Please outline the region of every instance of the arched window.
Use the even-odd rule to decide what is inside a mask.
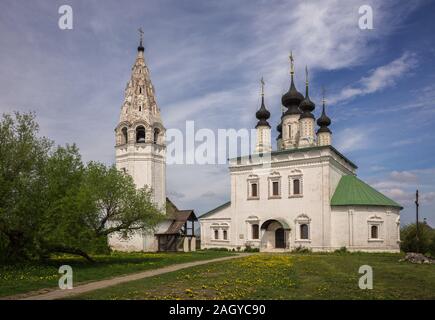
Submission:
[[[128,143],[128,132],[126,127],[124,127],[124,129],[123,127],[121,131],[122,135],[122,144],[124,144]]]
[[[300,180],[298,179],[294,179],[293,182],[293,194],[298,195],[301,193],[300,190]]]
[[[136,129],[136,142],[139,143],[145,143],[145,128],[142,126],[138,126]]]
[[[158,139],[160,131],[158,128],[155,128],[154,131],[154,135],[153,140],[154,144],[157,144],[158,143]]]
[[[215,229],[214,232],[214,239],[219,239],[219,233],[217,229]]]
[[[300,227],[300,239],[309,239],[308,230],[308,225],[306,224],[301,224]]]
[[[259,225],[257,224],[253,224],[252,227],[252,239],[259,239]]]
[[[139,106],[139,110],[141,113],[142,109],[142,106]]]
[[[371,227],[371,238],[373,239],[377,239],[378,237],[378,226],[374,225],[372,226]]]
[[[227,230],[223,230],[223,240],[227,240],[228,239]]]

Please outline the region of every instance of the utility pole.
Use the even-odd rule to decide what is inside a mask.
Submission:
[[[417,188],[416,193],[416,198],[415,202],[416,208],[416,236],[417,252],[419,252],[419,193]]]

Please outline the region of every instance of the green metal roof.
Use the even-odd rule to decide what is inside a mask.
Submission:
[[[403,210],[403,207],[394,201],[384,195],[353,175],[342,176],[331,200],[331,206],[380,206],[397,207]]]

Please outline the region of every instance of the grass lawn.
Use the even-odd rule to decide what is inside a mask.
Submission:
[[[110,255],[96,255],[92,257],[96,260],[95,264],[78,257],[66,256],[55,257],[44,263],[34,262],[22,264],[9,264],[11,265],[0,264],[0,297],[22,293],[45,288],[51,288],[58,287],[58,280],[60,276],[58,270],[61,265],[69,265],[73,268],[74,286],[81,282],[86,282],[103,279],[125,274],[143,271],[180,263],[217,258],[230,255],[232,253],[213,251],[199,251],[190,253],[114,253]]]
[[[406,262],[398,262],[402,255],[397,254],[368,254],[364,253],[342,254],[257,254],[250,256],[201,266],[123,284],[74,297],[74,299],[262,299],[435,299],[435,265],[417,265]],[[360,265],[370,265],[373,269],[373,290],[360,290],[357,282],[361,276],[358,272]]]

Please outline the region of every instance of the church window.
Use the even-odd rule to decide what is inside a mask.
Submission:
[[[300,239],[304,239],[305,240],[309,239],[308,232],[308,225],[306,224],[301,224],[300,227]]]
[[[252,183],[251,186],[251,196],[254,197],[258,197],[258,187],[257,183]]]
[[[289,124],[288,129],[289,134],[288,135],[289,139],[293,138],[292,137],[292,126],[290,125]]]
[[[259,225],[257,224],[253,224],[252,227],[252,239],[259,239]]]
[[[138,126],[136,129],[136,142],[139,143],[145,143],[145,128],[142,126]]]
[[[274,171],[276,172],[272,172],[270,176],[268,177],[269,191],[269,199],[274,198],[280,198],[281,194],[281,177],[279,173],[279,172]]]
[[[154,144],[157,144],[158,143],[158,139],[160,131],[158,128],[155,128],[154,131],[154,135],[153,140]]]
[[[383,241],[382,237],[383,235],[382,228],[383,220],[380,216],[376,214],[368,218],[368,240],[371,241],[381,242]]]
[[[259,179],[257,175],[251,175],[248,177],[247,184],[247,195],[248,200],[258,200],[259,198]]]
[[[298,179],[294,179],[293,182],[293,193],[294,195],[298,195],[301,194],[300,185],[300,180]]]
[[[214,239],[217,240],[219,239],[219,232],[216,228],[214,231]]]
[[[142,109],[142,106],[139,106],[139,110],[141,113]]]
[[[227,230],[223,230],[223,240],[227,240],[228,238]]]
[[[124,127],[124,129],[123,127],[121,131],[122,135],[122,144],[124,144],[128,143],[128,132],[126,127]]]
[[[289,177],[288,191],[289,197],[302,197],[303,195],[303,175],[301,170],[299,169],[293,169],[290,174]]]
[[[371,239],[378,239],[378,226],[376,225],[372,225],[371,228]]]
[[[139,93],[142,94],[142,87],[139,87]]]
[[[274,196],[278,196],[279,194],[279,182],[277,181],[273,181],[272,184],[272,192],[273,190],[272,195]]]
[[[300,214],[295,220],[295,224],[296,228],[295,227],[296,233],[296,242],[310,242],[310,227],[311,219],[308,215],[304,214]]]

